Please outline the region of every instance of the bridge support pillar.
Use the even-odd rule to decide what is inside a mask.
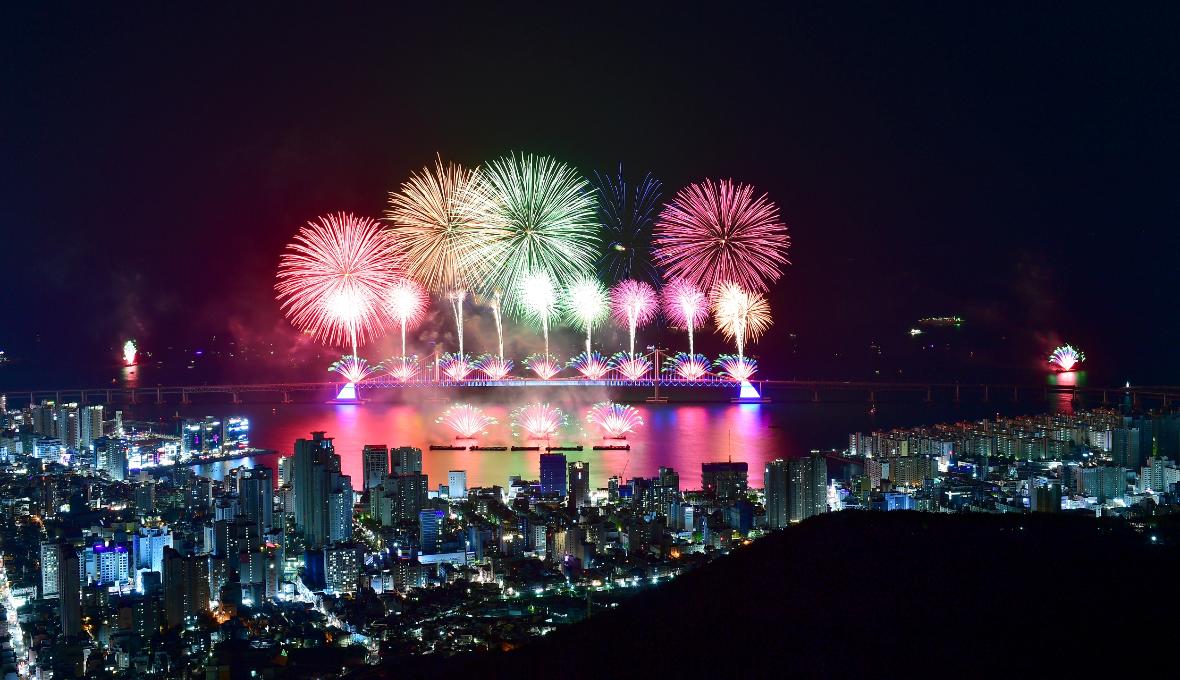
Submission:
[[[1018,401],[1019,399],[1019,395],[1018,388],[1017,386],[1013,386],[1013,394],[1012,398],[1014,402]]]
[[[236,405],[241,403],[240,397],[239,393],[235,391],[231,393],[232,397],[232,403]]]
[[[160,387],[157,387],[156,394],[156,404],[161,405],[165,403],[163,397],[162,392]]]
[[[282,404],[288,404],[293,403],[289,395],[289,392],[285,391],[282,394]]]
[[[36,405],[35,397],[33,392],[29,392],[29,402],[30,406]]]
[[[106,404],[109,404],[108,405],[113,403],[112,396],[112,391],[108,389],[105,394],[106,400]]]
[[[61,395],[60,391],[56,392],[55,393],[55,404],[60,406],[61,402]]]
[[[874,403],[876,402],[875,395],[875,391],[870,391],[869,393],[869,397],[868,399],[869,403]]]
[[[137,392],[133,387],[128,393],[128,403],[133,404],[137,404],[139,403],[138,399]]]
[[[955,387],[954,402],[959,404],[960,400],[960,385],[956,383]]]
[[[181,405],[187,405],[191,404],[191,402],[188,391],[182,389],[181,394]]]
[[[1103,389],[1102,396],[1102,403],[1105,405],[1109,404],[1108,395],[1107,391]]]
[[[81,406],[85,406],[88,404],[87,399],[87,393],[85,389],[80,390],[80,398],[79,403]]]
[[[930,403],[933,401],[932,396],[932,387],[928,386],[926,391],[925,400],[924,398],[925,403]]]
[[[818,390],[816,389],[817,390],[813,390],[812,401],[813,402],[819,402],[820,398]]]

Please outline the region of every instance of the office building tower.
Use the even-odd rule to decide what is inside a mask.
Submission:
[[[403,446],[390,450],[392,473],[401,475],[422,472],[422,452],[420,448]]]
[[[1114,465],[1120,467],[1137,469],[1142,465],[1140,435],[1140,430],[1132,427],[1115,428],[1112,432],[1112,439],[1111,454]]]
[[[590,481],[589,462],[575,461],[568,463],[567,474],[569,489],[568,501],[570,506],[574,508],[589,506],[591,504],[590,497]]]
[[[420,473],[410,473],[408,474],[395,474],[388,477],[383,485],[384,489],[384,499],[387,504],[388,511],[382,510],[382,523],[386,524],[385,516],[388,516],[388,524],[396,524],[413,522],[418,518],[419,512],[427,505],[429,486],[428,476]]]
[[[418,514],[419,528],[419,547],[421,552],[425,554],[436,554],[441,552],[442,544],[442,525],[445,514],[442,510],[430,509],[424,509]]]
[[[460,470],[452,470],[448,472],[448,487],[450,499],[465,499],[467,496],[467,475],[466,471]]]
[[[790,518],[790,513],[787,499],[789,486],[788,465],[784,459],[777,459],[766,463],[764,470],[764,497],[767,527],[771,529],[778,529],[788,525]]]
[[[249,432],[250,424],[248,419],[243,417],[231,417],[224,420],[223,427],[223,438],[222,447],[230,449],[243,449],[249,447]]]
[[[363,553],[359,546],[351,544],[342,544],[324,548],[323,552],[325,591],[332,593],[348,593],[356,591],[358,580],[363,564]]]
[[[542,495],[555,495],[565,497],[567,488],[566,483],[567,464],[566,456],[561,453],[541,453],[540,458],[540,483]]]
[[[125,545],[100,543],[86,548],[84,569],[88,583],[92,583],[108,586],[114,585],[121,586],[130,582],[130,562],[128,549]]]
[[[188,617],[194,617],[209,609],[209,574],[207,562],[199,556],[183,556],[173,548],[164,548],[163,579],[165,624],[170,629],[182,626]]]
[[[121,410],[117,410],[114,414],[113,430],[112,434],[116,437],[123,437],[125,433],[123,423]]]
[[[79,574],[80,564],[78,555],[72,546],[61,546],[60,560],[58,572],[58,582],[57,586],[59,603],[59,613],[63,636],[78,636],[81,632],[81,602]]]
[[[389,448],[384,445],[365,445],[362,452],[363,478],[363,489],[367,490],[381,485],[389,473],[390,461]]]
[[[1039,482],[1031,480],[1029,497],[1030,503],[1030,512],[1059,513],[1061,509],[1061,487],[1058,481],[1047,481]]]
[[[727,461],[727,462],[702,463],[702,488],[705,493],[722,503],[732,502],[746,495],[748,488],[748,463]]]
[[[78,451],[89,449],[95,439],[103,436],[103,406],[99,405],[83,407],[79,412],[79,434]]]
[[[207,416],[202,419],[188,419],[183,421],[181,429],[181,453],[196,455],[206,454],[219,450],[224,442],[224,431],[222,421],[211,416]]]
[[[822,455],[814,454],[807,457],[788,460],[788,484],[787,501],[791,521],[799,521],[828,511],[827,498],[827,469],[826,458]]]
[[[96,467],[97,471],[104,473],[112,480],[123,481],[127,480],[129,447],[126,440],[118,437],[109,437],[103,436],[94,441]]]
[[[237,479],[238,504],[240,514],[256,525],[259,534],[264,534],[274,527],[274,484],[273,473],[270,467],[259,465],[251,469],[241,471]]]
[[[59,574],[62,549],[62,545],[55,542],[41,542],[40,547],[41,598],[49,599],[57,597],[59,585]]]
[[[1173,487],[1180,481],[1180,469],[1170,460],[1166,458],[1151,457],[1141,469],[1139,485],[1139,492],[1165,493],[1174,491]]]
[[[329,496],[335,485],[335,477],[340,474],[340,457],[335,453],[332,439],[325,437],[324,431],[312,432],[312,439],[300,439],[295,442],[294,450],[293,477],[294,514],[296,530],[302,534],[309,548],[321,547],[329,541]]]
[[[132,537],[132,555],[135,571],[144,570],[161,573],[163,572],[163,561],[164,549],[173,547],[173,536],[169,527],[140,527]]]
[[[333,485],[329,493],[328,513],[329,517],[328,537],[330,543],[335,543],[351,541],[353,534],[353,520],[354,494],[351,482],[351,477],[347,475],[333,475]]]

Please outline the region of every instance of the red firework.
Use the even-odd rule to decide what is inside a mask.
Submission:
[[[662,268],[668,278],[685,278],[707,291],[724,282],[738,283],[749,290],[764,291],[781,276],[782,267],[790,263],[786,255],[790,242],[785,224],[781,221],[777,206],[764,194],[755,197],[755,187],[726,180],[718,182],[707,180],[682,188],[661,213],[654,228],[653,253],[656,264]]]
[[[332,345],[341,345],[351,341],[353,348],[381,335],[391,320],[385,302],[386,292],[397,282],[401,274],[398,257],[386,232],[373,220],[344,213],[326,215],[302,228],[281,258],[275,289],[282,309],[294,326],[319,341]]]

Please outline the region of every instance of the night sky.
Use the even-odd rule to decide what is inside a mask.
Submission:
[[[708,12],[674,6],[613,12],[604,5],[429,10],[421,5],[369,13],[316,13],[279,3],[216,13],[74,5],[53,15],[31,3],[11,3],[0,13],[0,224],[4,301],[0,348],[24,360],[20,375],[0,369],[0,386],[85,373],[131,335],[147,350],[198,346],[212,337],[293,343],[270,293],[281,247],[306,220],[337,209],[382,216],[387,193],[435,156],[473,165],[513,150],[552,154],[588,172],[622,163],[631,171],[652,170],[671,190],[704,177],[732,177],[762,187],[779,204],[793,236],[792,265],[772,295],[777,324],[758,351],[769,376],[942,375],[945,379],[1033,376],[1058,338],[1084,347],[1096,382],[1174,383],[1180,381],[1176,275],[1180,98],[1180,23],[1176,6],[927,7],[917,9],[710,5]],[[916,351],[906,331],[921,317],[956,313],[967,321],[946,358]]]

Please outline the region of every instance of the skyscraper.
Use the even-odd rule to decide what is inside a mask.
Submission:
[[[420,448],[404,446],[391,449],[390,453],[392,472],[396,474],[422,473],[422,452]]]
[[[87,449],[95,439],[103,436],[103,405],[93,405],[82,408],[79,412],[79,439],[78,446],[79,450]]]
[[[546,495],[557,495],[562,497],[566,496],[566,477],[567,467],[566,456],[561,453],[542,453],[540,457],[540,472],[541,494]]]
[[[390,473],[390,458],[388,446],[382,445],[365,445],[362,452],[363,478],[363,490],[371,489],[382,484],[385,477]]]
[[[1133,427],[1123,427],[1112,430],[1112,440],[1111,455],[1115,466],[1136,469],[1142,465],[1143,460],[1141,456],[1140,430]]]
[[[274,526],[274,486],[273,471],[267,466],[259,465],[250,470],[243,470],[239,475],[237,480],[240,513],[256,525],[259,535],[264,534]]]
[[[67,636],[78,636],[81,631],[81,618],[80,585],[79,573],[80,565],[77,553],[72,546],[61,546],[60,561],[60,567],[58,571],[58,582],[59,614],[61,621],[62,633]]]
[[[165,605],[165,622],[168,628],[174,628],[183,625],[187,617],[195,616],[209,608],[209,574],[206,560],[192,556],[183,556],[173,548],[164,548],[164,564],[163,582]]]
[[[128,446],[126,441],[118,437],[103,437],[94,440],[97,471],[106,473],[112,480],[123,481],[127,479],[128,465]]]
[[[58,580],[61,560],[62,546],[56,542],[42,542],[40,546],[40,554],[42,597],[47,599],[57,597],[59,585]]]
[[[805,457],[788,461],[788,487],[787,500],[791,521],[799,521],[827,511],[827,471],[826,458],[820,454],[815,454]]]
[[[427,502],[428,496],[428,476],[420,473],[390,475],[383,484],[385,488],[384,499],[388,506],[389,524],[395,524],[414,521]],[[385,523],[383,509],[381,522]]]
[[[713,497],[720,502],[730,502],[745,496],[748,488],[748,463],[728,461],[722,462],[702,463],[702,486],[705,493]]]
[[[423,554],[436,554],[441,552],[442,542],[442,522],[445,514],[442,510],[430,509],[424,509],[419,512],[419,548]]]
[[[790,516],[787,500],[788,486],[788,463],[781,458],[767,463],[764,470],[764,491],[767,527],[771,529],[777,529],[787,526]]]
[[[335,484],[335,476],[340,474],[340,457],[335,453],[331,438],[326,438],[324,431],[312,432],[312,439],[298,439],[294,445],[293,484],[295,525],[298,532],[302,533],[308,546],[314,548],[322,547],[329,539],[329,495]]]
[[[590,505],[590,483],[589,462],[575,461],[568,463],[569,503],[571,507],[576,508]]]
[[[328,511],[329,517],[328,537],[330,543],[334,543],[351,541],[353,534],[353,524],[352,520],[354,501],[354,495],[350,475],[333,475],[333,485],[329,493]]]
[[[448,474],[448,482],[449,494],[452,499],[462,499],[467,497],[467,473],[463,470],[451,470]]]

